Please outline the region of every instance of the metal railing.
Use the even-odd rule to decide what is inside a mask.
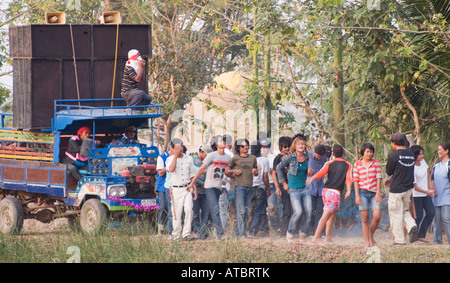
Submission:
[[[131,115],[142,115],[161,116],[162,114],[161,109],[164,105],[158,104],[141,105],[131,106],[124,106],[122,105],[114,106],[114,103],[118,104],[124,102],[123,99],[69,99],[65,100],[55,100],[54,105],[54,110],[55,116],[101,116],[122,115],[126,116]],[[93,104],[101,104],[101,106],[90,106]]]

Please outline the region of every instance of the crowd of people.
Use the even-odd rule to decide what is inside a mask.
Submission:
[[[302,240],[311,235],[311,242],[318,242],[322,236],[326,241],[331,241],[333,226],[342,196],[347,200],[354,189],[355,204],[359,207],[361,215],[362,233],[367,247],[376,245],[374,234],[381,219],[382,183],[382,168],[379,161],[374,159],[375,147],[369,143],[363,143],[360,152],[361,158],[352,165],[344,156],[344,148],[337,143],[331,148],[321,143],[310,150],[305,135],[298,134],[293,137],[279,137],[279,155],[271,154],[271,141],[262,137],[251,143],[246,139],[238,139],[233,143],[230,135],[212,137],[211,143],[201,145],[196,156],[186,155],[186,148],[180,139],[172,139],[168,150],[158,157],[156,190],[159,198],[158,223],[158,232],[175,240],[205,239],[209,237],[220,239],[230,230],[232,235],[240,238],[265,236],[269,235],[269,231],[290,241],[298,239]],[[391,136],[392,151],[388,157],[385,172],[388,177],[384,185],[389,187],[388,206],[391,232],[394,244],[404,244],[418,241],[429,242],[425,236],[434,219],[433,242],[443,244],[443,225],[450,244],[450,161],[449,157],[450,145],[447,141],[440,144],[437,152],[439,160],[430,171],[423,157],[423,149],[420,145],[409,146],[407,139],[399,132]],[[235,219],[234,227],[229,227],[230,215]]]

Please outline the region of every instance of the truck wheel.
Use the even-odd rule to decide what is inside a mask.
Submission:
[[[19,234],[23,226],[24,214],[23,207],[19,199],[12,197],[5,197],[0,203],[0,231],[5,234]]]
[[[106,220],[106,210],[104,206],[96,199],[88,199],[83,205],[81,210],[80,219],[80,225],[83,232],[88,235],[92,235],[100,231]]]

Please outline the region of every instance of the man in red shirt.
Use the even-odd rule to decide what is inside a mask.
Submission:
[[[328,176],[328,178],[325,184],[322,192],[322,196],[324,204],[324,210],[312,240],[312,242],[317,242],[323,229],[326,227],[326,241],[331,243],[331,231],[339,204],[340,200],[340,196],[346,184],[347,188],[347,191],[345,195],[345,199],[349,199],[351,192],[351,187],[352,183],[351,172],[352,167],[350,163],[343,158],[344,150],[341,145],[335,144],[333,147],[333,153],[334,159],[325,163],[324,167],[311,178],[306,181],[306,188],[315,180]]]

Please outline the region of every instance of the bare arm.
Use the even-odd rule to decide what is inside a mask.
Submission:
[[[145,65],[145,61],[141,60],[140,62],[139,60],[139,70],[137,76],[133,79],[137,82],[140,82],[142,79],[145,72],[144,69]]]

